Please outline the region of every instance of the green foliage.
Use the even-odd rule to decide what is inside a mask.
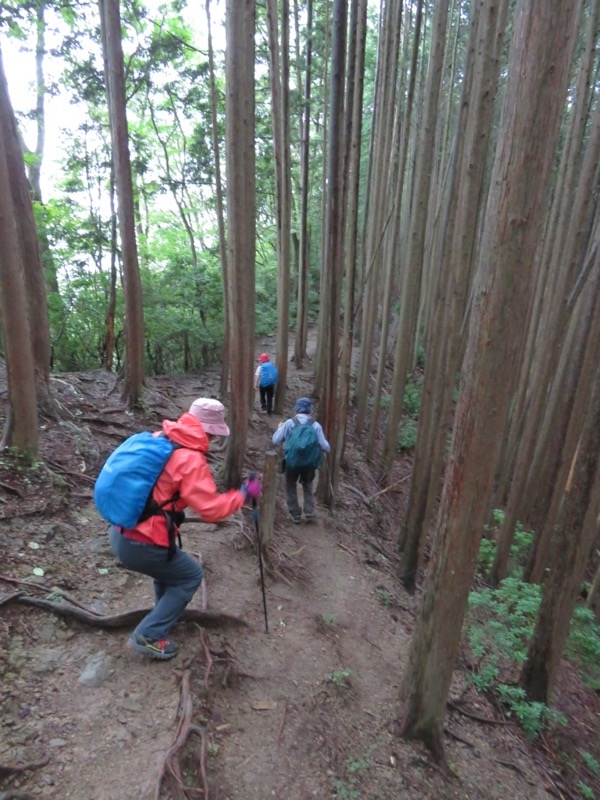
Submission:
[[[472,592],[469,596],[469,604],[472,611],[480,610],[485,612],[483,625],[479,625],[469,631],[469,637],[474,654],[477,658],[499,662],[500,654],[520,665],[525,660],[528,640],[532,634],[536,616],[541,602],[542,591],[539,585],[526,583],[514,577],[504,579],[497,589],[485,587]]]
[[[383,588],[379,588],[378,593],[379,591],[379,599],[381,604],[386,607],[390,607],[393,602],[392,594],[391,596],[390,592]]]
[[[536,738],[547,724],[564,723],[564,717],[541,703],[527,701],[523,688],[508,684],[506,677],[513,670],[515,665],[522,665],[526,659],[528,642],[532,634],[543,591],[539,585],[525,583],[514,576],[503,580],[498,589],[482,588],[472,592],[469,597],[470,610],[467,622],[467,636],[476,665],[470,678],[477,691],[493,693],[519,721],[528,737]]]
[[[594,613],[591,609],[581,606],[576,606],[571,623],[570,633],[565,652],[568,658],[578,665],[582,680],[588,687],[596,691],[600,691],[600,626],[597,622]]]
[[[415,381],[411,376],[406,384],[403,401],[404,413],[414,420],[418,419],[421,404],[422,384],[421,380]]]
[[[577,785],[581,796],[585,800],[595,800],[595,794],[592,788],[582,781],[578,781]]]
[[[514,531],[508,568],[508,575],[514,577],[520,577],[530,555],[534,534],[525,530],[521,522],[517,522]],[[478,558],[478,568],[480,575],[484,576],[489,574],[495,558],[497,546],[496,538],[505,517],[504,511],[500,509],[494,509],[492,513],[493,525],[488,525],[484,527],[489,536],[482,537]]]
[[[321,618],[325,625],[330,626],[334,624],[336,620],[336,619],[335,615],[331,614],[323,614],[322,613]]]
[[[371,755],[380,744],[376,742],[368,747],[366,751],[355,759],[350,759],[346,762],[344,778],[334,778],[333,784],[336,796],[340,800],[350,800],[354,798],[359,798],[360,794],[357,787],[357,782],[360,776],[366,773],[369,768]]]
[[[521,687],[499,684],[497,688],[498,697],[508,707],[510,712],[518,719],[528,739],[534,739],[539,736],[547,725],[566,725],[566,719],[563,715],[540,702],[528,701],[524,691]]]
[[[413,449],[416,443],[418,427],[418,417],[420,409],[422,389],[422,380],[415,381],[412,376],[408,376],[403,401],[403,405],[404,415],[399,426],[398,439],[398,448],[401,450],[408,450]],[[381,393],[380,406],[386,409],[390,407],[391,395]]]
[[[398,447],[402,450],[409,450],[414,448],[416,443],[418,427],[416,421],[412,419],[404,419],[401,423],[398,436]]]
[[[337,690],[344,690],[350,688],[350,681],[354,673],[350,668],[342,668],[333,671],[325,676],[325,682],[333,683]]]
[[[335,793],[335,797],[339,800],[355,800],[361,796],[352,782],[343,780],[338,778],[333,778],[333,786]]]
[[[581,754],[584,762],[586,766],[591,773],[597,777],[600,777],[600,762],[592,755],[585,751]]]

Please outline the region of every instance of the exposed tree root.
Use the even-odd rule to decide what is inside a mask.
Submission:
[[[201,744],[199,756],[199,769],[203,788],[204,798],[208,798],[208,785],[206,773],[206,752],[205,731],[203,727],[193,724],[192,720],[193,710],[192,697],[190,689],[190,669],[181,674],[180,699],[176,731],[171,745],[162,764],[157,782],[155,794],[155,800],[160,800],[161,792],[165,778],[169,775],[173,778],[179,790],[180,796],[185,799],[190,797],[189,792],[184,785],[180,760],[181,753],[192,732],[201,737]]]
[[[11,774],[16,774],[40,768],[47,765],[49,761],[49,757],[47,757],[35,762],[29,762],[22,764],[4,764],[0,763],[0,776],[4,777]]]
[[[103,629],[114,629],[134,626],[150,612],[150,608],[137,609],[111,616],[102,616],[89,612],[66,603],[58,603],[45,599],[16,594],[9,597],[8,602],[13,601],[45,609],[53,612],[60,616],[74,619],[90,626]],[[187,608],[183,613],[181,620],[186,621],[197,622],[206,627],[221,627],[230,628],[248,626],[245,621],[236,616],[220,613]]]
[[[209,799],[209,790],[206,765],[207,753],[207,734],[206,727],[193,723],[193,711],[192,694],[190,686],[191,669],[187,668],[183,672],[177,673],[181,677],[178,717],[172,743],[161,766],[155,792],[155,800],[160,800],[162,790],[167,776],[172,778],[181,797],[187,800],[198,793],[198,789],[185,786],[182,773],[181,758],[185,746],[192,733],[200,737],[200,748],[198,754],[198,771],[204,800]],[[227,667],[222,682],[224,686],[234,668],[234,658],[226,649],[220,650],[213,649],[207,632],[198,626],[203,650],[206,661],[203,680],[205,692],[208,692],[208,680],[215,664],[221,661]]]
[[[452,701],[448,701],[447,706],[464,716],[475,721],[485,724],[494,725],[509,725],[513,724],[511,720],[500,720],[487,718],[473,713],[465,709],[458,704]]]

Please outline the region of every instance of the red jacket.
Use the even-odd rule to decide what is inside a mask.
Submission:
[[[167,504],[165,508],[180,511],[190,507],[205,521],[211,523],[225,519],[243,506],[246,497],[241,491],[233,490],[222,494],[218,493],[205,456],[209,448],[209,440],[199,420],[193,415],[186,412],[176,421],[164,420],[162,430],[172,442],[183,446],[175,450],[169,459],[154,488],[153,497],[160,505],[179,491],[179,499],[172,504]],[[168,547],[168,527],[164,515],[155,515],[140,523],[133,529],[125,531],[126,535],[136,540]]]

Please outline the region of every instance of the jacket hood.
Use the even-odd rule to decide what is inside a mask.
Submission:
[[[162,429],[164,433],[170,440],[187,448],[203,452],[207,452],[209,448],[209,440],[200,421],[192,413],[186,412],[181,415],[177,421],[167,420],[163,421]]]

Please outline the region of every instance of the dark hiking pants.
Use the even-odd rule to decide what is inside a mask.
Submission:
[[[134,632],[135,636],[143,636],[152,641],[157,641],[167,638],[169,632],[175,624],[201,584],[203,577],[203,571],[198,561],[178,547],[171,560],[167,560],[167,548],[155,545],[138,542],[122,534],[120,529],[112,526],[110,532],[110,539],[113,552],[124,566],[133,571],[150,576],[154,581],[155,605],[151,612],[141,620]]]
[[[268,414],[272,414],[273,408],[273,401],[274,395],[275,385],[271,385],[269,386],[259,386],[261,405],[262,410],[266,410]]]
[[[299,518],[301,514],[300,506],[298,502],[297,487],[298,480],[303,488],[304,514],[307,518],[314,516],[314,504],[313,483],[316,473],[314,469],[306,470],[294,470],[286,467],[286,499],[287,505],[290,515],[294,518]]]

